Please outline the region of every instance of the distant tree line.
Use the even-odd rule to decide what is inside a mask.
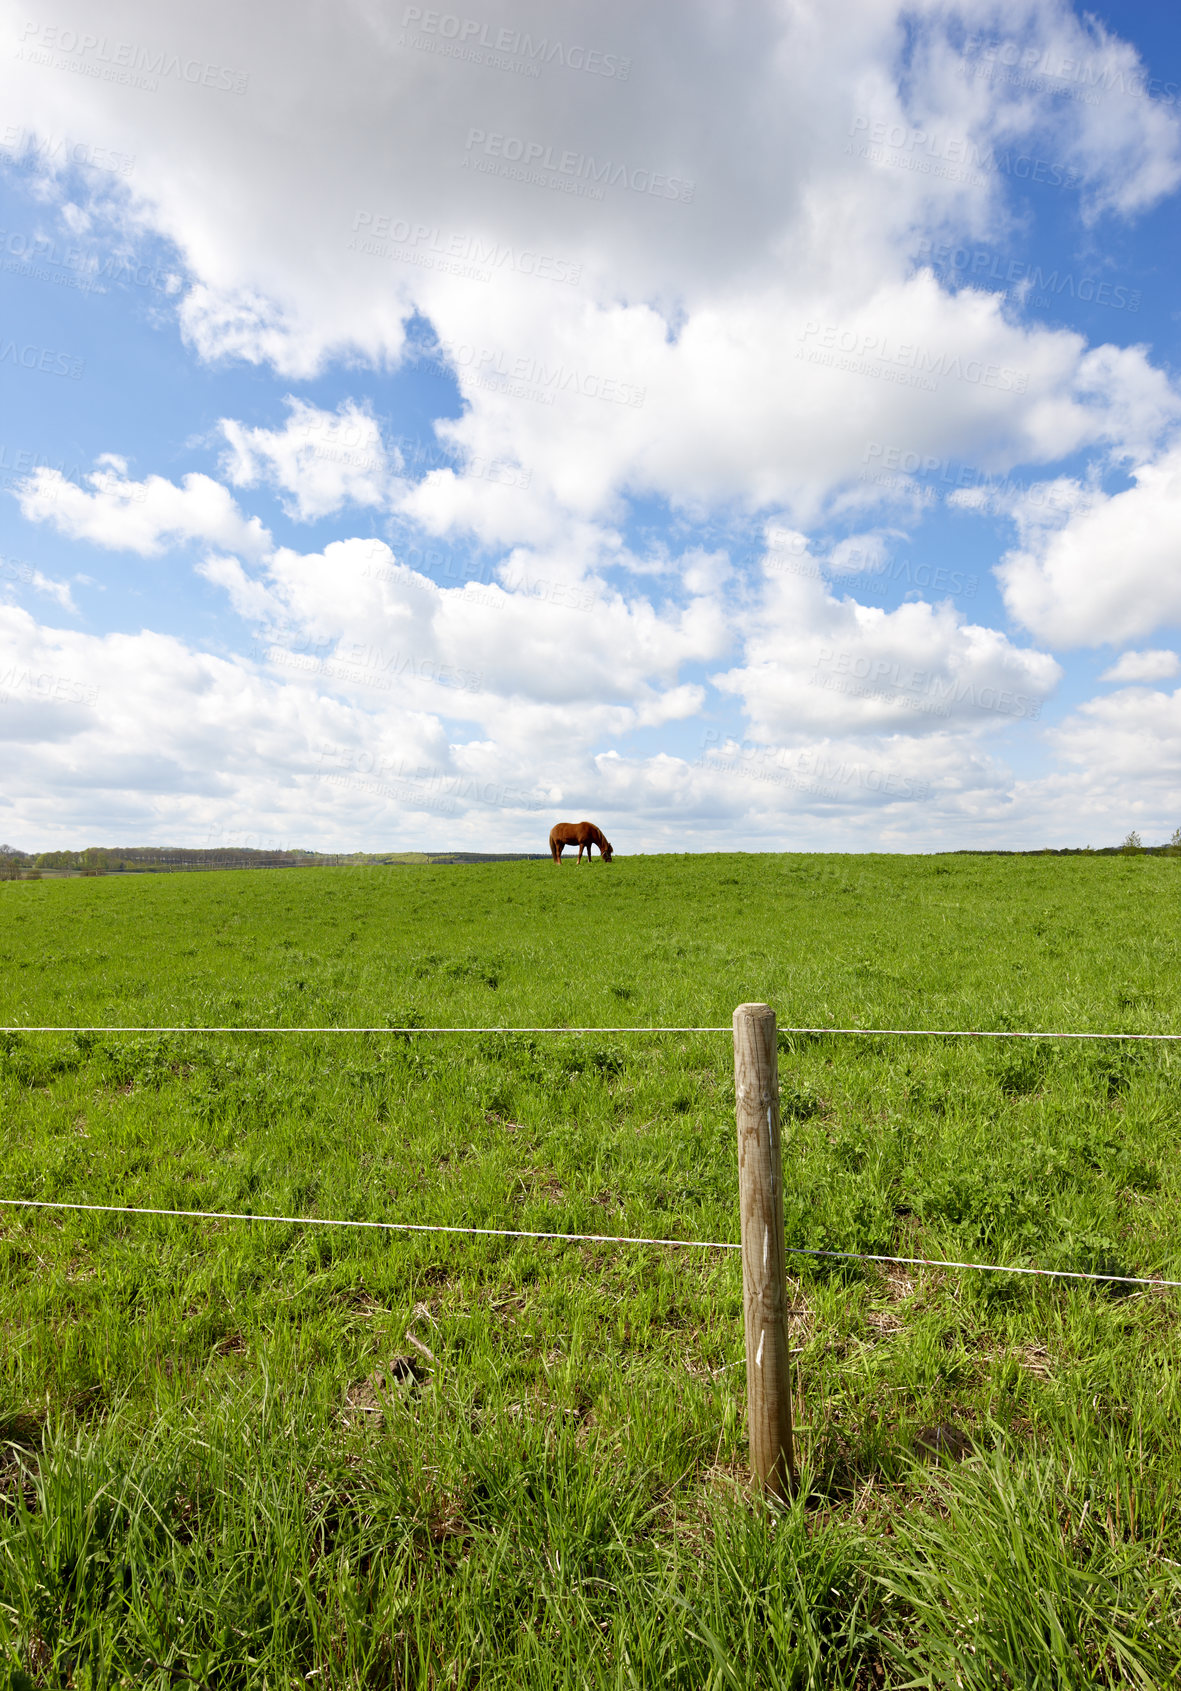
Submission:
[[[961,848],[950,855],[1003,855],[1012,856],[1035,855],[1152,855],[1181,856],[1181,827],[1175,829],[1168,842],[1153,846],[1144,846],[1140,833],[1132,829],[1119,846],[1086,847],[1036,848],[1023,851],[998,848]]]
[[[184,847],[92,847],[76,851],[63,850],[27,853],[5,843],[0,846],[0,878],[28,878],[44,872],[95,874],[180,871],[184,870],[334,865],[366,861],[365,854],[325,854],[302,850],[259,850],[241,847],[194,848]]]

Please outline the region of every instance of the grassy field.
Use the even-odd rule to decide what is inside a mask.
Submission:
[[[273,1687],[1163,1686],[1181,1675],[1180,1292],[790,1258],[803,1483],[799,1502],[776,1516],[746,1488],[740,1263],[737,1254],[6,1209],[0,1224],[0,1686]],[[727,1025],[737,1002],[766,998],[784,1023],[952,1028],[1181,1030],[1181,860],[731,856],[454,867],[298,870],[0,884],[0,1023],[63,1025]],[[1,1197],[727,1240],[738,1237],[731,1043],[728,1035],[0,1035]],[[1181,1050],[1149,1045],[780,1036],[787,1238],[794,1245],[1181,1278]]]

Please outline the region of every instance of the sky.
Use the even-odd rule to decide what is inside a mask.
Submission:
[[[1181,14],[1136,0],[1084,12],[1043,0],[572,3],[460,0],[454,12],[390,1],[54,4],[0,6],[0,841],[30,851],[104,844],[543,851],[553,821],[594,819],[621,853],[713,850],[906,851],[1161,843],[1181,824],[1181,241]]]

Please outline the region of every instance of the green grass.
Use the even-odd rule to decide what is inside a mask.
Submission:
[[[776,1516],[746,1488],[740,1266],[735,1254],[0,1208],[0,1687],[711,1686],[1157,1687],[1181,1676],[1179,1293],[790,1258],[803,1483],[799,1502]],[[525,863],[6,883],[0,887],[0,1022],[84,1025],[728,1025],[736,1003],[766,998],[786,1025],[1178,1031],[1181,863],[1168,859],[732,856],[640,858],[592,868]],[[2,1197],[728,1240],[738,1236],[731,1056],[727,1035],[560,1034],[529,1036],[0,1035]],[[1181,1278],[1181,1053],[1169,1046],[783,1036],[780,1056],[788,1245]]]

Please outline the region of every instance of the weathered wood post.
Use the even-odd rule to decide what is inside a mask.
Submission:
[[[733,1023],[750,1458],[753,1477],[772,1495],[786,1502],[796,1481],[793,1443],[787,1321],[780,1123],[775,1011],[764,1003],[741,1004],[733,1013]]]

